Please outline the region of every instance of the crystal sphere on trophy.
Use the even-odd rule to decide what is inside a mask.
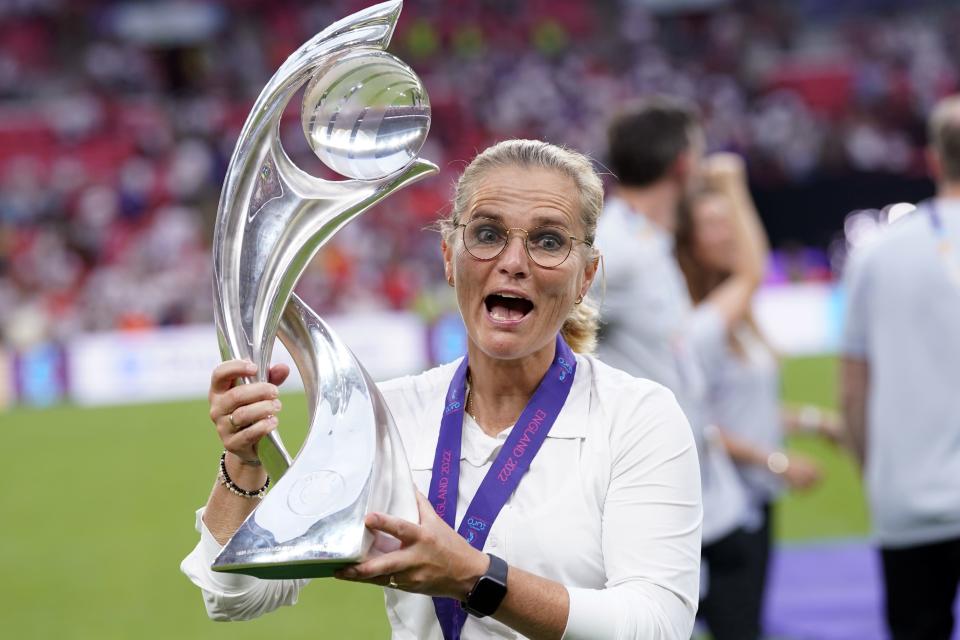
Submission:
[[[368,557],[374,537],[363,525],[365,514],[378,510],[417,522],[418,516],[414,485],[395,423],[376,385],[346,345],[292,289],[314,255],[339,229],[398,189],[438,171],[435,165],[417,157],[430,128],[430,105],[420,79],[406,64],[385,51],[403,4],[396,0],[365,9],[331,25],[295,51],[267,83],[247,118],[231,159],[220,200],[213,244],[215,315],[222,358],[247,358],[257,364],[259,380],[264,380],[277,336],[290,353],[303,380],[308,401],[309,429],[299,453],[289,455],[277,430],[260,441],[257,450],[273,482],[271,490],[225,546],[213,565],[214,570],[245,573],[264,578],[321,577]],[[288,157],[280,141],[279,124],[288,102],[302,88],[301,129],[316,155],[331,169],[348,179],[325,181],[302,170]]]
[[[430,108],[427,96],[419,79],[407,65],[389,53],[375,50],[358,50],[340,57],[311,79],[305,90],[301,119],[304,134],[317,156],[330,168],[344,176],[357,179],[375,179],[387,176],[405,167],[416,158],[426,138],[430,124]]]

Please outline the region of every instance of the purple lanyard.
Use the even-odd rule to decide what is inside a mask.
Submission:
[[[561,410],[569,394],[576,369],[575,355],[558,333],[555,357],[546,374],[516,423],[465,512],[458,531],[475,549],[482,550],[492,524],[526,472]],[[449,385],[438,441],[429,492],[429,500],[437,513],[451,528],[455,527],[468,361],[465,356]],[[468,615],[455,599],[434,597],[433,602],[445,640],[457,640]]]
[[[946,238],[942,220],[933,198],[923,203],[927,206],[924,207],[928,213],[931,225],[935,234],[940,241]]]

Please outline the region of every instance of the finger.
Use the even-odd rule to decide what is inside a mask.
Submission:
[[[288,365],[284,364],[278,364],[271,367],[268,378],[270,383],[279,386],[286,380],[290,373],[290,369]]]
[[[361,577],[354,566],[334,572],[334,577],[339,580],[372,585],[388,588],[402,589],[400,580],[397,574],[380,574],[367,577]],[[395,587],[391,587],[390,582],[392,576],[398,585]]]
[[[273,414],[268,414],[257,420],[244,424],[231,422],[230,416],[223,416],[220,420],[216,421],[216,427],[218,434],[225,445],[229,442],[235,441],[234,439],[235,435],[259,425],[264,421],[279,422]],[[256,437],[254,441],[259,440]]]
[[[337,576],[348,580],[371,581],[385,586],[391,575],[395,577],[400,573],[409,568],[409,552],[402,550],[393,553],[385,554],[347,568],[339,572]],[[382,582],[377,580],[382,578]]]
[[[227,450],[234,452],[248,450],[252,447],[270,432],[277,428],[278,422],[276,416],[270,416],[253,424],[248,427],[234,433],[225,435],[222,439]]]
[[[236,379],[241,377],[250,376],[256,373],[256,366],[251,362],[247,360],[230,360],[222,363],[214,369],[211,378],[211,392],[221,393],[230,389]]]
[[[440,519],[440,517],[436,512],[432,504],[419,490],[415,490],[418,508],[420,524],[423,524],[426,520],[431,518]]]
[[[420,526],[398,517],[376,512],[368,515],[365,520],[366,526],[372,530],[386,533],[398,539],[405,545],[410,545],[420,540],[421,530]]]
[[[266,400],[273,400],[278,398],[279,390],[276,385],[266,382],[259,382],[236,386],[223,394],[215,402],[221,410],[223,415],[228,415],[243,406]]]
[[[335,579],[358,583],[369,584],[384,587],[389,587],[390,575],[380,575],[369,578],[363,578],[357,577],[356,573],[350,573],[355,570],[351,569],[338,570],[334,574]]]
[[[278,398],[279,392],[277,386],[264,382],[257,382],[237,386],[225,392],[212,394],[210,401],[210,419],[219,426],[221,418],[232,415],[236,410],[242,406],[265,400],[272,400]]]
[[[282,402],[278,399],[265,400],[242,406],[233,411],[227,418],[233,428],[234,431],[238,431],[272,415],[277,414],[282,408]]]

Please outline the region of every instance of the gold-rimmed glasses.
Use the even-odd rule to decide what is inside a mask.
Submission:
[[[566,229],[558,226],[546,225],[529,230],[521,228],[508,228],[497,220],[485,217],[477,217],[464,224],[456,225],[463,229],[464,246],[472,257],[481,261],[489,261],[499,256],[507,246],[511,232],[521,233],[524,237],[524,247],[529,258],[540,267],[550,269],[558,267],[566,260],[572,251],[574,244],[578,242],[591,246],[591,242],[571,236]]]

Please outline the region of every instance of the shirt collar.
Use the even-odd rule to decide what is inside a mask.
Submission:
[[[547,437],[557,439],[569,439],[586,438],[588,430],[588,417],[592,375],[592,363],[589,359],[577,354],[577,368],[569,395],[556,421],[548,433]],[[457,363],[449,368],[449,375],[444,377],[443,394],[435,404],[428,419],[435,421],[427,437],[420,438],[415,450],[411,453],[410,464],[412,469],[422,470],[432,468],[439,434],[440,418],[442,414],[446,392]],[[461,452],[461,459],[467,458],[471,450],[465,437]]]
[[[589,359],[577,354],[577,368],[570,392],[562,410],[548,434],[549,438],[583,438],[587,436],[589,403],[592,375],[592,364]]]
[[[649,220],[643,212],[636,210],[625,199],[614,196],[608,200],[608,206],[603,215],[607,215],[610,211],[620,218],[622,225],[628,229],[640,239],[650,239],[672,250],[674,246],[674,237],[663,228]]]

